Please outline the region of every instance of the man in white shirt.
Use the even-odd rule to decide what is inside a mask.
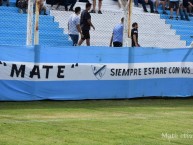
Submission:
[[[68,33],[71,38],[73,42],[73,46],[76,46],[78,44],[79,36],[79,32],[82,38],[82,33],[80,25],[80,19],[79,15],[81,11],[81,8],[80,7],[76,7],[75,9],[75,13],[71,15],[68,21]]]

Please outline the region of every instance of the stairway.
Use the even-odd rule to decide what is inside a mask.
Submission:
[[[177,35],[179,35],[181,40],[187,41],[186,42],[186,46],[189,46],[193,40],[193,19],[192,17],[188,17],[190,18],[190,21],[178,20],[174,20],[176,19],[171,20],[169,19],[169,15],[168,16],[163,15],[159,16],[166,21],[166,24],[170,24],[171,25],[171,29],[175,30]],[[169,13],[169,12],[168,10],[168,15]],[[175,17],[175,12],[174,15]]]
[[[139,8],[133,7],[132,19],[132,23],[136,21],[139,25],[139,44],[143,47],[150,47],[171,48],[181,48],[186,47],[186,41],[181,40],[179,35],[176,35],[176,31],[171,29],[171,25],[166,23],[165,19],[160,19],[160,16],[156,14],[144,13],[143,12],[141,8]],[[109,46],[110,40],[114,26],[118,23],[120,23],[120,19],[124,16],[122,11],[117,5],[113,8],[111,9],[110,1],[103,1],[107,3],[105,4],[107,5],[103,4],[102,10],[103,14],[91,14],[92,19],[92,23],[93,23],[96,29],[95,31],[93,30],[90,31],[91,39],[91,45],[94,46]],[[72,12],[64,11],[51,10],[50,14],[54,17],[54,21],[59,23],[59,28],[63,28],[65,33],[66,31],[67,33],[67,25],[68,19]],[[77,2],[76,6],[80,6],[83,10],[85,7],[85,3],[83,3]]]
[[[8,7],[4,5],[0,7],[0,20],[1,18],[0,25],[1,25],[0,32],[0,45],[6,45],[21,46],[26,45],[27,25],[27,14],[22,14],[18,13],[18,9],[19,8],[15,7],[15,3],[11,1],[10,6]],[[54,18],[50,16],[40,15],[39,24],[39,44],[45,46],[71,46],[72,42],[68,40],[68,35],[64,34],[63,33],[63,29],[59,29],[58,27],[58,23],[54,23]]]

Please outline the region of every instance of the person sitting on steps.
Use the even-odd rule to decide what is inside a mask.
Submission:
[[[146,6],[146,5],[150,5],[150,9],[151,13],[154,13],[154,9],[153,2],[150,0],[138,0],[138,3],[142,4],[142,5],[144,12],[148,12]]]

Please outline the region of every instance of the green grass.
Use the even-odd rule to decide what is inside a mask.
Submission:
[[[47,101],[25,102],[0,102],[0,145],[78,145],[171,145],[180,144],[189,145],[193,144],[193,99],[144,99],[122,100],[76,101]]]

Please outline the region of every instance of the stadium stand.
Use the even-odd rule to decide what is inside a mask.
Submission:
[[[150,47],[173,48],[182,48],[187,46],[191,44],[192,39],[191,37],[193,34],[188,33],[187,27],[192,27],[190,22],[171,20],[168,19],[167,16],[156,14],[144,13],[141,7],[133,7],[132,18],[132,23],[136,21],[139,25],[139,44],[143,47]],[[55,46],[71,46],[72,43],[68,36],[67,26],[68,18],[72,12],[67,11],[63,11],[63,6],[58,10],[51,10],[50,13],[51,16],[40,15],[39,26],[40,41],[40,45]],[[26,30],[27,14],[19,14],[16,6],[15,8],[15,0],[10,0],[10,6],[8,7],[4,5],[0,7],[1,18],[0,41],[0,45],[26,45]],[[91,31],[91,46],[109,46],[110,39],[112,34],[113,27],[120,22],[121,17],[123,17],[123,10],[119,8],[117,2],[110,0],[104,0],[102,8],[103,15],[95,14],[91,14],[93,23],[96,29]],[[80,6],[83,10],[85,7],[85,3],[77,2],[75,6]]]
[[[132,22],[137,22],[139,25],[139,44],[143,47],[151,47],[172,48],[177,48],[186,47],[186,41],[180,40],[180,36],[176,35],[176,31],[171,29],[171,25],[166,23],[165,19],[160,19],[160,15],[147,13],[144,13],[142,9],[141,8],[133,7],[132,20]],[[96,29],[91,31],[91,45],[96,46],[109,46],[109,42],[111,37],[113,28],[116,24],[120,22],[121,17],[123,17],[123,10],[121,10],[117,4],[116,6],[114,1],[110,0],[105,0],[107,1],[103,1],[103,5],[102,9],[103,13],[102,15],[95,14],[91,14],[92,18],[92,21]],[[60,28],[64,28],[64,32],[67,32],[67,21],[69,16],[72,12],[53,10],[51,10],[50,14],[55,17],[54,18],[55,22],[59,22],[59,26]],[[77,2],[76,6],[80,6],[83,9],[85,9],[85,3],[83,3]]]
[[[190,46],[190,45],[193,40],[193,32],[191,32],[192,24],[193,24],[192,22],[193,18],[189,17],[190,21],[178,20],[172,19],[174,20],[169,19],[170,13],[170,11],[168,10],[165,11],[169,14],[167,15],[162,14],[162,10],[161,7],[162,6],[158,7],[158,12],[161,14],[157,15],[166,22],[164,23],[169,26],[172,31],[174,30],[175,35],[179,37],[176,39],[180,38],[180,40],[184,42],[184,41],[186,42],[184,47],[186,47]],[[143,9],[141,8],[136,8],[135,6],[134,10],[139,9]],[[175,17],[176,13],[174,10],[174,15]],[[142,13],[142,10],[141,11]],[[160,28],[161,30],[161,27]]]
[[[0,45],[14,45],[19,46],[26,45],[26,39],[27,19],[27,14],[22,14],[18,13],[18,9],[15,5],[15,1],[11,0],[10,2],[10,6],[8,7],[4,5],[0,7],[1,23],[0,21],[1,26],[0,33]],[[54,23],[53,18],[52,16],[40,15],[39,24],[39,31],[40,37],[39,44],[41,45],[54,46],[71,46],[71,39],[69,42],[68,38],[68,35],[63,33],[63,29],[58,28],[58,23]]]
[[[179,34],[178,33],[177,34],[175,29],[171,29],[171,24],[168,24],[166,20],[160,18],[160,14],[158,14],[144,13],[142,8],[138,7],[133,7],[132,20],[134,22],[138,22],[139,24],[139,43],[144,47],[152,47],[171,48],[181,48],[186,47],[186,41],[179,39],[181,38]]]
[[[190,21],[175,20],[171,20],[170,21],[169,16],[161,15],[160,17],[166,21],[166,25],[167,24],[171,25],[171,29],[176,30],[176,34],[179,35],[180,35],[180,39],[186,41],[186,46],[189,46],[193,40],[193,31],[191,31],[193,27],[193,18],[190,17]]]

